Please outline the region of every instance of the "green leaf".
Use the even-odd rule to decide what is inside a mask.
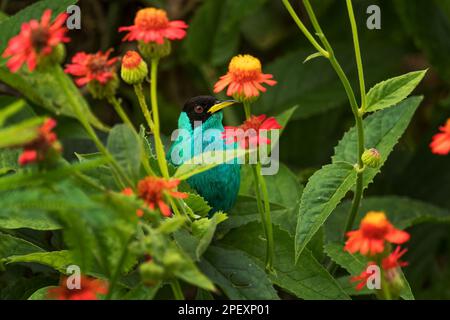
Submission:
[[[400,103],[395,107],[382,110],[371,115],[364,119],[365,143],[365,148],[375,148],[381,153],[381,164],[379,169],[366,168],[364,172],[364,186],[367,187],[373,180],[375,176],[379,173],[382,166],[386,161],[389,155],[408,126],[416,110],[422,101],[423,97],[410,97]],[[354,127],[346,133],[335,149],[335,154],[333,157],[333,163],[344,162],[353,163],[357,163],[357,135],[355,127]]]
[[[0,129],[0,148],[14,147],[23,145],[32,141],[38,136],[38,126],[43,122],[43,118],[33,118],[35,119],[26,120],[16,125],[9,126],[3,129]]]
[[[196,265],[186,257],[185,263],[183,265],[182,269],[176,271],[175,274],[176,276],[184,281],[193,285],[209,291],[214,291],[215,289],[214,285],[209,278],[199,271]]]
[[[303,250],[297,263],[295,262],[294,251],[294,239],[287,233],[278,228],[274,228],[275,249],[274,268],[276,273],[270,276],[271,281],[276,285],[284,289],[290,293],[302,299],[350,299],[344,291],[339,285],[320,263],[316,260],[308,249]],[[220,243],[244,251],[253,258],[261,267],[264,266],[264,260],[266,249],[263,230],[261,225],[257,223],[252,223],[242,227],[231,231]]]
[[[32,294],[28,299],[29,300],[50,300],[48,297],[48,291],[49,289],[58,288],[55,286],[47,286],[49,287],[44,287],[39,289]]]
[[[421,71],[411,72],[379,83],[370,90],[367,95],[367,103],[366,112],[372,112],[390,107],[399,103],[405,99],[416,87],[422,80],[428,70]]]
[[[264,270],[257,264],[245,253],[241,251],[233,249],[227,249],[211,246],[205,254],[200,264],[202,271],[220,287],[229,299],[248,300],[268,300],[279,299],[273,287]]]
[[[194,215],[201,217],[205,216],[210,212],[211,208],[208,203],[204,198],[199,195],[191,193],[188,193],[188,198],[184,199],[184,201]]]
[[[0,233],[0,259],[4,259],[14,255],[25,255],[37,252],[41,252],[44,250],[39,247],[27,241],[13,236],[5,233]]]
[[[324,57],[322,53],[318,52],[311,54],[306,58],[305,59],[303,62],[303,63],[307,63],[309,61],[319,57]]]
[[[139,180],[140,176],[140,165],[143,151],[141,143],[138,136],[128,125],[121,124],[115,126],[111,131],[108,137],[107,146],[108,149],[118,162],[120,166],[124,169],[125,173],[135,181]]]
[[[17,100],[9,105],[0,110],[0,127],[2,127],[7,119],[15,114],[21,110],[26,105],[24,100]]]
[[[150,287],[146,285],[141,283],[132,289],[121,298],[124,300],[153,300],[161,285],[160,283],[152,285]]]
[[[20,152],[18,149],[1,149],[0,152],[0,176],[7,173],[11,171],[15,171],[19,168],[18,161],[19,156]]]
[[[194,221],[192,225],[192,234],[200,240],[196,249],[196,256],[198,260],[207,249],[211,242],[214,236],[216,229],[217,225],[224,221],[228,218],[227,215],[221,212],[216,212],[212,218],[204,218]]]
[[[359,275],[367,266],[368,261],[364,257],[360,255],[351,254],[343,249],[342,245],[335,243],[330,243],[325,246],[325,251],[330,258],[339,265],[345,269],[352,275]],[[411,291],[409,284],[406,279],[402,272],[402,277],[405,284],[406,284],[401,293],[401,297],[406,300],[414,300],[414,297]]]
[[[9,257],[4,260],[6,264],[15,263],[36,263],[48,266],[53,268],[58,271],[62,273],[66,273],[66,267],[74,262],[73,261],[70,252],[66,250],[61,251],[43,252],[37,252],[24,255],[14,255]]]
[[[406,197],[394,196],[377,196],[375,197],[366,197],[364,198],[356,216],[354,226],[357,226],[366,213],[370,211],[381,211],[385,212],[388,218],[397,228],[404,229],[408,228],[417,224],[429,222],[450,222],[450,211],[422,201]],[[337,207],[325,225],[326,237],[327,241],[331,242],[339,240],[343,233],[346,218],[351,206],[351,201],[345,201]]]
[[[296,259],[298,259],[303,250],[319,229],[325,222],[330,214],[353,186],[356,182],[357,173],[351,165],[342,162],[338,162],[325,166],[314,174],[309,180],[305,188],[301,199],[298,217],[295,240],[295,251]]]

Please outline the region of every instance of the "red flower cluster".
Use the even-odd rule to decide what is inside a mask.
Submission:
[[[137,187],[138,191],[137,196],[143,200],[151,211],[158,208],[163,216],[167,217],[171,216],[171,212],[170,208],[166,203],[168,197],[183,199],[187,198],[188,194],[176,191],[176,189],[180,183],[180,180],[172,179],[171,181],[164,178],[149,176],[139,182]],[[131,188],[126,188],[122,192],[124,195],[131,196],[135,194]],[[143,211],[139,209],[137,212],[137,216],[143,216]]]
[[[119,32],[127,31],[129,32],[123,39],[123,41],[133,41],[137,40],[145,43],[149,43],[151,42],[159,44],[163,44],[165,39],[172,40],[178,40],[183,39],[186,35],[185,29],[188,28],[187,24],[183,21],[179,20],[173,21],[169,21],[167,14],[164,10],[153,8],[146,8],[138,11],[134,21],[134,25],[125,27],[120,27]]]
[[[60,283],[60,286],[56,288],[52,288],[48,290],[48,297],[52,299],[63,300],[98,300],[98,295],[106,295],[108,292],[108,287],[107,283],[101,280],[82,276],[80,282],[80,289],[69,289],[67,283],[67,277],[63,278]]]
[[[74,77],[78,77],[75,81],[78,86],[83,86],[93,81],[96,81],[102,85],[106,84],[116,76],[116,63],[120,60],[117,57],[113,58],[109,57],[113,50],[111,49],[103,53],[100,51],[95,54],[88,54],[84,52],[78,52],[72,59],[72,63],[67,65],[65,69],[65,72],[74,76]]]
[[[409,240],[410,236],[407,232],[397,229],[390,223],[383,212],[372,211],[367,213],[361,222],[359,230],[347,232],[348,239],[345,245],[344,249],[350,253],[354,253],[358,252],[364,255],[374,259],[380,262],[381,267],[389,279],[394,279],[398,274],[397,269],[408,265],[407,263],[400,260],[407,250],[397,247],[394,251],[389,253],[390,247],[386,246],[387,243],[403,244]],[[355,289],[360,290],[365,286],[368,279],[372,274],[365,269],[360,275],[351,278],[351,282],[359,282]],[[378,265],[374,261],[370,261],[367,266]]]
[[[24,150],[19,157],[18,161],[21,166],[27,165],[27,164],[41,161],[45,160],[49,151],[53,149],[58,152],[61,152],[61,147],[53,130],[56,126],[57,122],[53,119],[47,119],[44,123],[38,130],[38,137],[29,143],[24,146]]]
[[[446,155],[450,153],[450,119],[448,119],[445,125],[439,128],[441,132],[433,136],[432,141],[430,144],[430,148],[434,154],[442,155]]]
[[[266,115],[261,115],[259,116],[252,116],[248,119],[241,125],[238,127],[225,127],[225,131],[222,136],[225,140],[225,144],[230,144],[236,142],[240,144],[242,148],[249,148],[254,147],[265,144],[268,145],[271,141],[267,136],[268,130],[275,130],[283,128],[277,121],[274,117],[269,117],[268,119]]]
[[[26,63],[30,71],[34,71],[39,62],[40,58],[51,55],[57,45],[71,41],[66,35],[67,29],[64,25],[67,18],[67,14],[62,14],[58,16],[52,24],[51,21],[52,12],[49,8],[43,14],[40,22],[36,20],[32,20],[26,23],[22,24],[20,33],[16,36],[10,39],[7,48],[3,54],[3,58],[9,58],[7,66],[11,72],[16,72]]]

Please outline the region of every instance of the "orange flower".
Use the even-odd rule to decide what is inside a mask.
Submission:
[[[107,283],[101,280],[82,276],[80,282],[80,289],[69,289],[67,282],[67,277],[63,278],[60,283],[60,286],[56,288],[52,288],[48,290],[48,297],[52,299],[63,300],[97,300],[99,294],[103,295],[107,294],[108,290]]]
[[[382,265],[383,269],[387,271],[387,270],[394,269],[400,267],[404,267],[408,265],[408,262],[400,261],[400,259],[407,251],[407,249],[403,249],[403,250],[398,246],[390,255],[382,260]]]
[[[32,141],[24,146],[24,151],[19,157],[18,161],[21,166],[27,165],[27,164],[45,160],[49,150],[53,149],[58,152],[62,151],[61,150],[61,146],[57,140],[57,136],[53,131],[57,124],[55,120],[50,118],[46,120],[38,130],[38,134],[37,138]]]
[[[245,148],[257,146],[264,144],[270,144],[271,140],[265,136],[261,135],[261,131],[267,131],[272,130],[281,129],[282,127],[277,121],[274,117],[269,117],[268,119],[266,115],[261,115],[259,116],[252,116],[247,120],[239,127],[225,127],[225,132],[222,134],[226,144],[234,143],[235,142],[239,142],[242,147]]]
[[[238,55],[233,58],[229,64],[228,73],[220,78],[220,80],[214,85],[214,92],[217,93],[222,91],[228,86],[227,95],[232,96],[236,99],[242,101],[246,99],[259,97],[260,92],[265,92],[266,88],[261,85],[265,83],[268,85],[273,86],[277,83],[271,74],[266,74],[262,73],[262,66],[260,61],[256,58],[250,55]]]
[[[449,154],[450,150],[450,119],[448,119],[445,125],[446,126],[442,126],[438,129],[442,132],[433,136],[432,141],[430,144],[430,147],[433,153],[436,154],[441,155],[445,155]]]
[[[138,11],[134,21],[134,25],[125,27],[120,27],[118,32],[126,31],[130,31],[123,39],[123,41],[132,41],[137,40],[146,43],[153,42],[159,44],[164,44],[164,39],[173,40],[178,40],[182,39],[187,35],[185,30],[189,26],[183,21],[179,20],[173,21],[169,21],[167,14],[164,10],[153,8],[146,8]]]
[[[52,10],[46,9],[43,14],[40,22],[36,20],[32,20],[22,24],[20,33],[16,36],[10,39],[7,48],[3,54],[3,58],[10,58],[6,64],[11,72],[16,72],[26,63],[30,71],[34,71],[39,62],[40,58],[51,55],[55,47],[61,43],[70,42],[69,38],[65,36],[67,29],[64,25],[68,14],[60,14],[55,20],[53,24],[51,22]]]
[[[370,276],[372,276],[375,272],[370,273],[367,271],[370,266],[372,266],[376,265],[375,262],[369,262],[366,268],[366,269],[363,270],[360,275],[352,277],[350,279],[351,282],[360,282],[356,285],[355,289],[358,291],[362,290],[365,287]]]
[[[162,214],[167,217],[171,216],[171,211],[169,206],[165,202],[167,197],[179,198],[182,199],[187,198],[187,193],[177,192],[176,189],[180,182],[180,180],[172,179],[174,180],[167,180],[163,178],[150,176],[138,182],[138,196],[145,201],[151,210],[155,210],[156,207],[158,207]]]
[[[364,255],[372,255],[384,252],[384,247],[385,241],[397,244],[401,244],[409,240],[410,235],[406,232],[395,228],[387,219],[383,212],[370,211],[372,212],[367,213],[361,222],[360,229],[353,231],[347,233],[348,238],[344,249],[352,253],[359,252]]]
[[[83,86],[93,81],[95,81],[103,85],[107,84],[109,81],[114,79],[116,75],[116,64],[119,59],[117,58],[108,58],[113,50],[111,49],[103,53],[100,51],[95,54],[89,54],[82,52],[77,53],[72,59],[72,63],[67,65],[65,69],[65,72],[79,78],[75,80],[75,81],[78,86]]]

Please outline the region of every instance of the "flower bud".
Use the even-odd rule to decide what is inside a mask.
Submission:
[[[139,268],[141,277],[142,279],[145,283],[150,285],[155,283],[160,280],[164,280],[163,279],[165,275],[165,269],[160,265],[159,265],[153,261],[151,261],[141,264]]]
[[[138,46],[138,48],[142,56],[148,61],[152,60],[153,59],[159,59],[167,56],[170,55],[171,51],[171,43],[169,40],[165,39],[163,44],[160,44],[153,42],[146,43],[142,41],[139,41]]]
[[[163,263],[164,265],[167,269],[172,271],[177,270],[184,264],[184,260],[183,258],[178,252],[174,251],[169,251],[164,255],[163,259]]]
[[[122,78],[127,84],[134,85],[142,83],[145,79],[148,73],[148,68],[146,63],[139,54],[135,51],[128,51],[125,55],[122,60],[121,75]]]
[[[362,160],[364,165],[369,167],[372,168],[377,168],[380,166],[381,162],[381,156],[378,150],[374,148],[370,148],[372,149],[365,150],[362,156]]]

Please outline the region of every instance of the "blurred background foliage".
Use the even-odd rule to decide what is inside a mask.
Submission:
[[[273,74],[279,85],[269,89],[257,103],[254,109],[257,113],[277,114],[294,106],[299,106],[282,139],[279,156],[297,175],[300,182],[305,183],[313,172],[330,161],[334,146],[354,121],[343,88],[328,62],[319,58],[306,63],[302,62],[314,50],[299,31],[279,0],[82,0],[78,2],[82,10],[82,29],[69,32],[73,40],[68,46],[68,59],[78,51],[94,52],[112,47],[119,56],[134,45],[121,43],[122,35],[117,32],[118,26],[131,25],[136,11],[145,6],[165,7],[171,19],[184,19],[190,26],[186,40],[174,43],[173,54],[162,62],[160,78],[160,90],[162,129],[168,136],[175,127],[180,109],[187,98],[202,94],[211,94],[213,85],[220,75],[225,74],[229,58],[239,53],[249,53],[260,58],[265,72]],[[359,0],[354,2],[368,87],[388,78],[411,71],[430,68],[425,79],[415,93],[424,95],[425,99],[402,140],[367,193],[371,196],[382,195],[406,196],[450,210],[450,158],[431,154],[428,145],[432,136],[450,115],[450,0]],[[417,298],[450,298],[450,229],[448,225],[425,225],[414,226],[407,259],[411,266],[405,271]],[[357,89],[357,79],[350,28],[345,5],[338,0],[312,0],[312,4],[326,33],[346,71]],[[59,128],[67,157],[73,157],[73,152],[89,151],[83,131],[74,120],[67,119]],[[120,89],[120,95],[128,112],[136,122],[142,121],[138,105],[131,88],[124,85]],[[119,121],[111,107],[104,102],[90,101],[95,113],[106,123],[111,125]],[[366,27],[367,7],[374,4],[381,8],[381,30],[370,30]],[[0,0],[0,10],[12,14],[35,1],[17,0]],[[226,112],[227,124],[237,124],[242,118],[240,107]],[[293,5],[308,26],[309,22],[300,1],[295,0]],[[9,87],[0,84],[0,93],[15,94]]]

